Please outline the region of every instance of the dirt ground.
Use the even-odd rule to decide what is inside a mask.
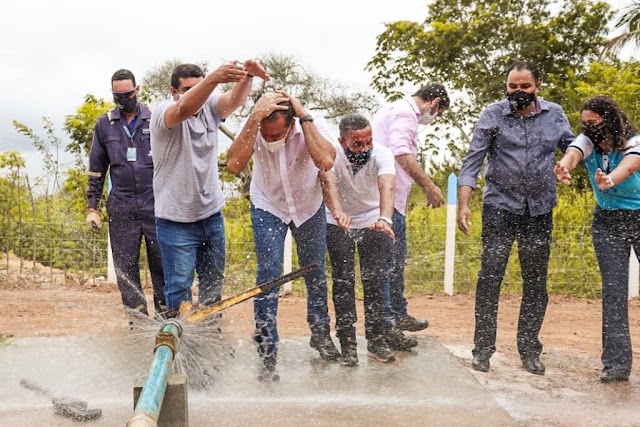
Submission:
[[[586,300],[555,296],[551,296],[541,336],[545,348],[542,358],[548,369],[544,377],[533,376],[521,369],[516,347],[516,333],[520,298],[516,296],[502,296],[500,301],[497,352],[491,360],[491,370],[488,374],[471,371],[470,365],[474,320],[474,295],[432,295],[412,296],[409,300],[410,314],[429,319],[430,327],[424,332],[438,338],[470,371],[523,426],[640,426],[640,299],[629,301],[630,326],[635,347],[633,373],[629,383],[603,385],[599,383],[601,340],[601,301]],[[2,311],[0,326],[0,340],[15,337],[116,334],[126,328],[127,319],[120,306],[120,295],[116,286],[110,282],[71,277],[64,280],[63,273],[24,263],[22,273],[18,273],[19,260],[12,258],[8,261],[0,255],[0,304]],[[306,321],[306,299],[287,295],[280,300],[278,319],[280,336],[305,336],[309,333]],[[223,317],[225,333],[249,336],[253,330],[252,305],[249,300],[227,310]],[[363,335],[362,308],[360,303],[357,332]]]

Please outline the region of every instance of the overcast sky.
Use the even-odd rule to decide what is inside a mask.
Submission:
[[[40,169],[39,157],[28,139],[17,134],[11,122],[15,119],[42,133],[42,116],[51,117],[58,130],[58,136],[68,140],[62,128],[65,116],[74,113],[87,92],[110,100],[110,77],[117,68],[129,68],[140,81],[146,72],[170,58],[179,58],[186,62],[208,62],[210,70],[227,60],[243,60],[271,52],[290,55],[319,75],[364,89],[369,88],[370,74],[363,69],[374,53],[376,38],[384,29],[384,23],[399,20],[421,21],[426,17],[427,0],[400,0],[389,2],[358,0],[327,0],[315,2],[284,0],[275,2],[248,0],[240,1],[173,2],[131,0],[124,2],[88,0],[18,0],[3,2],[0,32],[0,151],[20,150],[27,159],[30,171]],[[610,1],[616,8],[626,0]]]
[[[0,26],[0,92],[3,101],[0,105],[0,151],[21,150],[33,170],[35,157],[31,142],[14,131],[12,121],[17,120],[38,131],[42,129],[42,116],[51,117],[61,137],[68,138],[62,128],[65,116],[74,113],[87,92],[110,100],[110,77],[117,68],[129,68],[140,81],[145,73],[170,58],[179,58],[186,62],[207,62],[211,71],[226,60],[243,60],[271,52],[290,55],[316,73],[366,90],[371,77],[363,69],[374,53],[376,38],[384,29],[384,22],[399,20],[424,20],[427,4],[426,0],[403,0],[392,2],[329,0],[310,2],[283,0],[275,2],[250,0],[221,2],[215,1],[172,2],[131,0],[124,2],[85,0],[61,0],[51,1],[19,0],[2,3],[3,22]]]

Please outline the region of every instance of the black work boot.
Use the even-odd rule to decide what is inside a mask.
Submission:
[[[418,342],[415,338],[405,336],[403,332],[399,329],[394,327],[389,329],[384,336],[385,339],[390,348],[394,350],[404,351],[408,351],[413,347],[417,346]]]
[[[385,338],[381,336],[368,340],[367,350],[368,348],[368,356],[373,358],[378,361],[385,363],[391,362],[395,360],[395,355],[392,349],[387,345]]]
[[[310,346],[319,352],[321,358],[325,360],[336,360],[339,358],[340,354],[328,334],[326,335],[312,334],[310,341]]]
[[[600,378],[601,383],[611,383],[616,382],[629,381],[630,374],[628,373],[605,367],[602,371]]]
[[[258,380],[262,382],[269,382],[278,381],[280,378],[278,373],[276,369],[276,361],[277,363],[276,355],[273,354],[269,355],[261,356],[262,366],[260,367],[260,371],[258,375]]]
[[[477,371],[482,372],[488,372],[490,369],[490,362],[488,357],[481,355],[478,354],[473,356],[472,364],[472,368]]]
[[[427,328],[429,324],[426,319],[418,319],[412,316],[407,314],[407,315],[400,318],[396,320],[396,325],[398,329],[406,331],[415,332],[423,330]]]
[[[354,367],[358,365],[357,349],[357,345],[355,337],[351,337],[340,338],[341,354],[339,359],[339,363],[344,366]]]
[[[540,360],[539,356],[535,355],[530,356],[522,356],[521,359],[524,369],[533,374],[538,375],[545,375],[545,367]]]

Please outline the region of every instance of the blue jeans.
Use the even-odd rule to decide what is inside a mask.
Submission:
[[[595,252],[600,269],[602,284],[602,341],[603,345],[602,360],[605,369],[613,371],[622,375],[629,375],[632,365],[632,348],[629,329],[628,308],[628,276],[630,249],[633,245],[636,255],[640,255],[640,211],[622,210],[608,211],[596,208],[592,224],[592,235]]]
[[[198,273],[199,287],[199,295],[198,300],[200,304],[208,305],[220,301],[222,293],[222,285],[225,263],[225,235],[223,215],[219,212],[207,218],[193,223],[181,223],[164,219],[156,218],[157,235],[160,245],[165,281],[165,295],[168,310],[177,309],[182,301],[192,301],[191,287],[194,279],[194,272]]]
[[[305,283],[307,290],[307,318],[312,334],[328,335],[330,331],[330,323],[327,304],[327,286],[324,261],[326,245],[326,221],[324,205],[309,219],[298,227],[292,223],[286,224],[276,216],[251,205],[251,216],[257,260],[257,284],[277,278],[282,275],[285,237],[289,228],[296,243],[299,265],[304,266],[314,263],[319,267],[305,276]],[[255,338],[260,354],[265,355],[276,354],[279,339],[277,329],[277,314],[279,287],[254,298],[254,315],[256,330]]]
[[[517,240],[519,258],[523,283],[523,292],[518,324],[517,343],[519,352],[522,357],[540,356],[542,349],[542,345],[538,338],[546,310],[548,299],[546,286],[551,242],[552,220],[551,212],[537,216],[531,216],[527,211],[522,216],[484,203],[482,217],[482,244],[481,269],[478,275],[475,308],[475,327],[473,355],[489,357],[495,352],[498,307],[500,290],[513,244]]]
[[[388,278],[385,282],[383,292],[383,301],[386,313],[387,321],[393,324],[400,318],[407,316],[407,301],[404,295],[404,273],[407,257],[406,223],[405,216],[394,209],[392,220],[393,224],[392,229],[395,235],[395,240],[392,245]]]

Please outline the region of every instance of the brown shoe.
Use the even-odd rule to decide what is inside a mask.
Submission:
[[[401,330],[415,332],[423,330],[427,328],[429,324],[426,319],[418,319],[410,315],[406,315],[396,321],[396,327]]]
[[[385,340],[391,349],[395,350],[404,351],[408,351],[413,347],[417,346],[418,342],[415,338],[405,336],[401,330],[397,328],[391,328],[384,336]]]

